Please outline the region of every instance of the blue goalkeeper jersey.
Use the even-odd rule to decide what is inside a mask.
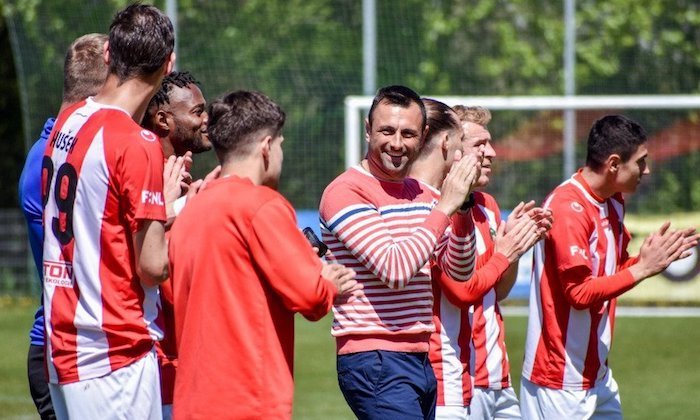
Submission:
[[[43,239],[44,235],[42,223],[43,207],[41,193],[42,163],[46,144],[55,122],[55,118],[49,118],[45,123],[40,137],[31,148],[27,156],[19,181],[19,196],[21,208],[27,222],[29,241],[34,261],[40,278],[43,283]],[[30,341],[32,345],[44,346],[44,318],[43,299],[40,299],[40,304],[35,314],[34,322],[30,334]]]

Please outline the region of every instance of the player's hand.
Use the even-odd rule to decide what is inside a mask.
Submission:
[[[221,165],[217,165],[214,169],[207,174],[204,179],[200,179],[191,183],[187,192],[186,196],[188,201],[200,192],[204,190],[209,183],[219,177],[221,172]]]
[[[473,189],[480,175],[480,159],[478,155],[474,154],[465,155],[459,150],[455,152],[455,160],[442,185],[441,192],[441,196],[436,207],[439,210],[450,216],[465,202],[469,194]]]
[[[553,212],[549,209],[544,209],[539,207],[535,207],[528,212],[528,216],[537,223],[540,236],[540,239],[543,239],[549,230],[551,230],[553,223]]]
[[[183,161],[182,166],[180,173],[180,179],[179,183],[180,187],[180,196],[186,195],[193,180],[192,176],[190,171],[193,163],[192,156],[192,152],[188,151],[182,156]]]
[[[335,304],[350,303],[354,301],[358,298],[363,295],[363,285],[355,280],[356,271],[339,264],[323,264],[321,274],[325,278],[332,282],[336,286],[338,293],[335,299]]]
[[[670,228],[670,222],[665,222],[660,229],[646,237],[640,249],[639,260],[637,264],[633,265],[630,269],[637,280],[641,280],[657,274],[666,269],[672,262],[690,255],[691,249],[698,244],[699,237],[695,232],[695,228],[676,230]]]
[[[514,220],[510,230],[506,232],[506,222],[502,221],[499,226],[494,241],[494,252],[503,254],[511,264],[516,261],[540,239],[540,232],[536,221],[528,217],[521,217]]]
[[[683,237],[683,242],[682,247],[683,251],[677,259],[681,259],[686,258],[692,254],[692,250],[700,243],[700,234],[696,233],[696,228],[692,227],[691,228],[687,228],[680,231]]]
[[[166,208],[166,214],[169,219],[175,217],[175,213],[173,204],[183,193],[183,185],[187,183],[185,180],[189,177],[191,180],[191,176],[186,170],[187,156],[179,156],[181,157],[170,156],[167,160],[164,167],[163,181],[164,183],[164,196]],[[191,154],[190,152],[189,160],[191,161]]]
[[[312,246],[312,249],[317,256],[319,252],[319,248],[315,246]],[[330,249],[326,249],[326,251],[322,257],[328,257],[331,253]]]
[[[509,232],[521,218],[528,218],[534,221],[537,225],[540,239],[542,239],[551,228],[553,221],[553,215],[551,209],[544,209],[539,207],[535,207],[535,202],[532,200],[526,203],[521,202],[516,206],[507,218],[505,232]]]

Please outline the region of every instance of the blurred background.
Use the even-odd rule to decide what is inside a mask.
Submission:
[[[316,210],[323,188],[354,159],[345,155],[345,142],[355,142],[360,151],[364,143],[360,115],[356,138],[346,139],[344,99],[350,95],[370,95],[380,86],[403,83],[425,96],[464,96],[463,104],[479,104],[479,98],[525,96],[540,104],[555,95],[654,95],[668,105],[668,95],[692,95],[700,93],[700,4],[694,0],[606,0],[549,1],[529,0],[171,0],[151,2],[172,16],[177,32],[177,68],[193,73],[209,101],[232,89],[260,90],[281,104],[287,113],[285,159],[281,189],[297,209],[303,224],[317,228]],[[553,103],[552,109],[495,109],[490,127],[498,154],[493,181],[489,189],[506,211],[522,200],[542,201],[547,193],[584,162],[586,134],[592,122],[606,113],[624,113],[639,121],[648,131],[652,174],[628,203],[628,212],[640,218],[629,226],[639,236],[650,232],[665,219],[698,226],[700,203],[700,145],[699,96],[690,96],[692,105],[636,109],[633,97],[624,108],[563,110]],[[39,286],[28,257],[24,226],[17,204],[17,183],[26,151],[37,138],[46,118],[53,116],[60,104],[64,52],[73,39],[87,32],[107,32],[112,15],[128,2],[120,0],[3,0],[0,24],[0,136],[3,140],[0,163],[4,176],[0,178],[0,293],[36,295]],[[697,255],[674,272],[645,283],[624,298],[641,302],[700,303],[700,283],[694,278],[699,268]],[[195,157],[194,175],[202,176],[216,163],[212,152]],[[527,273],[522,274],[513,295],[523,298],[527,288]]]
[[[583,162],[587,133],[594,120],[607,113],[623,113],[639,121],[648,131],[652,173],[633,197],[628,197],[628,226],[636,237],[630,250],[634,254],[644,236],[669,219],[677,226],[700,226],[700,3],[696,0],[199,0],[148,1],[170,14],[177,30],[177,67],[196,76],[208,101],[234,89],[260,90],[279,103],[287,113],[285,156],[281,191],[296,207],[300,226],[318,227],[317,205],[325,185],[362,155],[364,106],[346,109],[346,97],[372,95],[378,87],[401,83],[428,97],[449,96],[465,106],[518,97],[533,106],[494,109],[490,129],[498,155],[489,189],[506,212],[522,200],[541,200]],[[107,32],[113,14],[128,3],[122,0],[0,0],[0,169],[0,355],[0,418],[35,418],[25,379],[27,336],[41,287],[30,259],[24,221],[18,206],[17,184],[27,150],[37,138],[45,120],[55,114],[61,101],[62,69],[65,50],[76,37],[89,32]],[[624,306],[695,306],[691,311],[659,318],[622,319],[616,324],[618,340],[612,356],[627,418],[698,418],[700,400],[670,390],[700,388],[700,376],[690,367],[698,363],[697,313],[700,309],[700,260],[697,253],[656,277],[644,282],[621,298]],[[317,324],[299,323],[295,418],[352,418],[335,383],[334,345],[328,333],[329,317]],[[518,385],[525,323],[521,307],[509,307],[506,318],[514,384]],[[526,305],[531,260],[526,256],[521,262],[518,281],[506,305]],[[565,98],[576,100],[590,96],[619,98],[614,108],[607,102],[579,109],[562,106]],[[194,174],[201,176],[217,163],[212,152],[195,157]],[[657,108],[644,105],[640,95],[651,96]],[[345,155],[348,144],[358,155]]]

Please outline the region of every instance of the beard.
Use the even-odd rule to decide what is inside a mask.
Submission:
[[[173,137],[176,141],[174,143],[178,144],[178,148],[183,150],[183,152],[190,151],[194,154],[205,152],[211,149],[212,145],[209,141],[207,135],[202,133],[201,131],[194,132],[190,131],[186,131],[178,124]]]

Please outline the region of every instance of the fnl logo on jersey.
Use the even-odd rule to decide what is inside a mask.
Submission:
[[[72,288],[74,279],[73,274],[73,268],[71,263],[63,261],[47,261],[43,261],[44,281],[49,284],[59,287],[63,287]]]
[[[573,246],[570,246],[570,250],[571,256],[575,256],[575,255],[579,254],[583,259],[588,260],[587,253],[586,255],[586,250],[575,245],[571,245]]]
[[[163,197],[161,192],[155,192],[147,190],[142,190],[142,203],[145,204],[164,205]]]

